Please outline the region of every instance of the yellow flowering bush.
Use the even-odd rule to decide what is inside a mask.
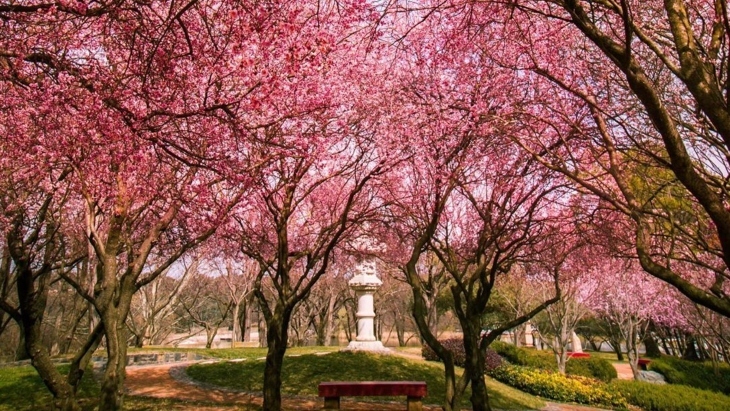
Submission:
[[[490,376],[500,381],[529,393],[553,400],[593,405],[601,405],[622,408],[627,408],[627,401],[619,394],[612,393],[605,383],[595,379],[577,376],[567,376],[554,372],[506,364],[490,372]]]

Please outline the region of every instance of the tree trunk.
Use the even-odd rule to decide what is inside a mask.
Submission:
[[[206,349],[211,349],[216,335],[218,330],[218,325],[211,325],[206,323],[204,326],[206,331]]]
[[[617,356],[617,360],[619,361],[623,361],[624,359],[623,354],[621,350],[620,342],[612,341],[610,341],[610,344],[613,350]]]
[[[20,323],[19,330],[18,341],[17,348],[15,354],[14,361],[21,361],[26,360],[30,358],[28,351],[26,347],[26,341],[24,327]]]
[[[525,337],[525,326],[524,324],[514,328],[513,337],[514,345],[518,347],[522,347],[524,345]]]
[[[696,361],[699,360],[699,356],[695,345],[695,338],[691,337],[688,341],[685,349],[683,353],[683,359],[692,361]]]
[[[127,331],[124,318],[116,307],[110,307],[103,315],[103,322],[105,326],[105,330],[107,358],[106,368],[100,389],[100,394],[99,411],[117,411],[123,409],[125,371],[127,358]]]
[[[395,324],[396,332],[398,340],[399,346],[401,347],[405,347],[406,343],[405,338],[405,326],[404,321],[400,320],[396,317]]]
[[[330,297],[330,301],[328,305],[328,309],[327,316],[325,322],[326,323],[324,339],[325,346],[330,346],[335,328],[335,322],[337,313],[335,311],[335,306],[338,298],[334,295]]]
[[[567,374],[566,373],[567,353],[567,343],[569,336],[573,331],[563,330],[561,332],[560,338],[556,337],[553,343],[553,349],[556,359],[558,368],[558,372],[563,375]]]
[[[247,299],[243,299],[241,303],[240,311],[238,316],[234,316],[233,319],[234,322],[238,322],[238,326],[240,334],[240,341],[246,341],[250,340],[250,327],[248,324],[250,318],[249,311],[250,308]]]
[[[638,350],[639,340],[638,330],[640,326],[638,321],[632,319],[626,334],[626,344],[628,360],[635,380],[639,380],[640,374],[640,370],[638,364],[639,354]]]
[[[134,346],[137,348],[142,348],[144,345],[145,340],[145,336],[147,333],[148,328],[148,324],[144,324],[146,325],[142,327],[142,329],[137,332],[133,332],[134,336]]]
[[[472,392],[470,400],[474,411],[491,411],[484,377],[485,363],[485,351],[480,348],[480,334],[481,328],[477,321],[468,327],[463,327],[463,341],[466,357],[465,372],[468,376],[472,387]]]
[[[51,356],[58,355],[61,351],[60,345],[61,333],[62,325],[65,314],[65,307],[63,303],[58,302],[56,303],[61,305],[60,312],[56,314],[56,318],[54,320],[53,330],[51,332],[53,333],[51,346],[49,351]],[[65,292],[64,288],[63,286],[60,292]]]
[[[660,351],[659,346],[656,340],[651,334],[650,332],[647,332],[644,337],[643,340],[646,350],[646,356],[652,358],[657,358],[661,356],[661,352]]]
[[[43,344],[43,338],[42,323],[47,303],[49,274],[43,273],[36,281],[34,273],[30,270],[28,262],[24,257],[14,260],[18,266],[17,290],[22,323],[21,330],[21,339],[24,343],[24,350],[31,359],[33,366],[37,371],[42,380],[53,396],[52,407],[54,411],[75,411],[80,409],[75,394],[75,388],[67,383],[63,375],[58,372]]]
[[[412,309],[412,314],[418,328],[421,339],[434,351],[444,364],[444,369],[446,388],[443,409],[445,411],[456,411],[460,410],[461,396],[465,390],[468,379],[466,372],[459,381],[456,377],[453,354],[444,348],[438,341],[435,335],[431,332],[428,322],[428,310],[423,296],[415,276],[414,277],[415,269],[411,268],[407,273],[413,294],[414,298],[414,303]]]
[[[239,323],[239,319],[241,304],[240,302],[235,302],[233,305],[232,321],[231,344],[231,348],[235,348],[236,341],[240,338],[241,334],[241,324]]]
[[[291,310],[276,308],[268,322],[266,335],[268,348],[264,370],[263,407],[263,411],[281,411],[281,374],[284,355],[287,347],[288,331],[287,325],[290,319]]]

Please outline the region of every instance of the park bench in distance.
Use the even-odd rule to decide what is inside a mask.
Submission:
[[[425,382],[421,381],[368,381],[366,382],[324,382],[319,384],[319,396],[324,398],[324,409],[340,409],[340,397],[347,396],[407,396],[407,411],[422,411],[422,404],[421,399],[427,395],[427,387]]]
[[[637,360],[638,365],[641,371],[642,370],[646,371],[648,370],[648,366],[651,362],[651,360],[647,359],[641,359],[641,358]]]

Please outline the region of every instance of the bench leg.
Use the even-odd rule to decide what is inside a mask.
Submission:
[[[325,397],[324,402],[324,409],[327,410],[339,410],[340,408],[340,397]]]
[[[421,397],[414,397],[408,396],[407,399],[407,411],[422,411],[423,409],[421,399]]]

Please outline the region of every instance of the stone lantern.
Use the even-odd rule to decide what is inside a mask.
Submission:
[[[356,292],[357,302],[357,310],[356,314],[357,322],[357,335],[355,340],[350,342],[346,350],[378,351],[383,352],[389,352],[377,338],[374,333],[374,320],[375,316],[374,307],[374,292],[382,285],[382,281],[377,277],[374,261],[366,260],[360,262],[356,267],[354,276],[348,283],[351,288]]]

